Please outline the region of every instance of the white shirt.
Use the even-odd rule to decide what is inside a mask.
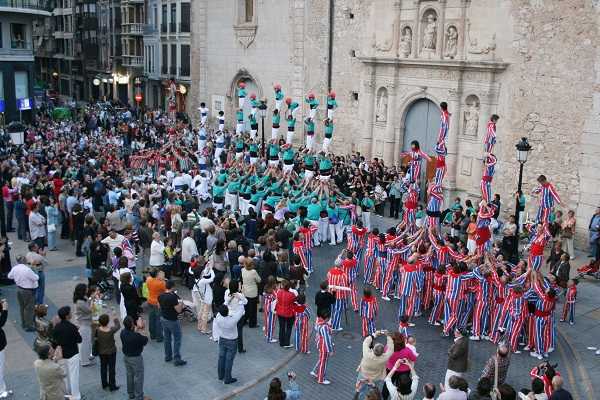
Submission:
[[[240,307],[235,310],[230,309],[228,317],[223,317],[219,312],[213,322],[213,336],[215,340],[219,340],[220,338],[232,340],[238,338],[237,327],[238,322],[244,314],[244,307]]]
[[[46,236],[46,219],[38,212],[34,212],[32,211],[29,216],[29,227],[31,240],[35,240],[37,238],[41,238]]]
[[[411,373],[412,382],[411,385],[411,393],[404,395],[399,393],[394,383],[392,382],[391,377],[386,377],[385,383],[387,388],[389,392],[389,399],[394,400],[412,400],[416,393],[419,381],[418,375]]]
[[[187,237],[182,241],[181,248],[181,261],[186,263],[190,263],[192,257],[199,255],[195,241],[192,237]]]
[[[210,285],[215,279],[215,275],[214,271],[210,268],[206,268],[202,271],[201,278],[196,280],[191,292],[195,292],[199,293],[201,299],[204,304],[212,304],[213,298],[213,293],[212,289]]]
[[[101,241],[102,244],[106,244],[110,247],[109,248],[112,255],[113,250],[118,247],[121,247],[123,240],[125,239],[123,235],[117,233],[114,239],[109,235]]]
[[[153,240],[151,244],[150,252],[149,265],[152,266],[161,266],[165,264],[164,251],[165,247],[164,243],[160,240]]]
[[[38,287],[38,283],[39,277],[31,268],[24,264],[17,264],[8,272],[8,278],[14,280],[16,284],[19,288],[28,289],[35,289]]]

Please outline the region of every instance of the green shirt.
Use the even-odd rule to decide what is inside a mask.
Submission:
[[[244,118],[243,111],[237,111],[236,113],[236,117],[238,122],[243,122]]]
[[[371,198],[367,197],[364,197],[361,203],[361,207],[367,212],[375,206],[374,202]]]
[[[331,139],[333,134],[334,126],[335,125],[331,122],[329,122],[326,126],[325,124],[324,133],[325,138]]]
[[[223,197],[225,192],[225,186],[223,186],[213,185],[212,194],[213,194],[213,198],[216,197]]]
[[[332,164],[330,160],[327,158],[322,158],[319,164],[319,169],[322,171],[329,170],[332,168]]]
[[[318,203],[312,203],[307,206],[307,217],[309,220],[316,221],[320,219],[320,213],[322,209],[321,205],[317,202]]]
[[[272,124],[274,125],[278,125],[280,124],[280,120],[281,118],[280,114],[274,114],[272,117]]]
[[[291,148],[286,149],[283,154],[283,160],[288,161],[293,160],[295,155],[295,154],[294,150],[290,147]]]
[[[294,118],[289,118],[288,117],[287,122],[288,127],[294,127],[296,122],[296,119]]]
[[[306,127],[306,130],[309,132],[314,132],[315,128],[315,126],[314,121],[310,119],[306,119],[304,122]]]
[[[269,147],[269,155],[270,157],[274,157],[278,156],[279,152],[279,146],[275,144],[270,144]]]

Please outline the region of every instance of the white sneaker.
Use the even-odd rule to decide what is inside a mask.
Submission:
[[[599,349],[595,351],[596,356],[597,355],[600,355],[600,349]]]
[[[532,351],[531,353],[530,351],[530,356],[535,357],[533,358],[538,358],[540,360],[544,359],[542,355]]]
[[[310,371],[310,375],[314,377],[317,377],[317,375],[314,371]]]
[[[439,322],[437,321],[432,325],[436,326],[440,326],[443,325]]]
[[[0,393],[0,399],[8,398],[8,397],[13,395],[13,391],[12,390],[8,390]]]
[[[276,339],[272,339],[268,342],[271,343],[276,343],[279,341]]]
[[[408,325],[409,327],[413,327],[416,325],[413,323],[409,322]]]
[[[383,295],[382,300],[389,301],[390,301],[390,298],[386,296],[384,296]]]
[[[520,354],[523,353],[519,350],[516,350],[512,353],[515,354]]]
[[[332,383],[328,380],[323,380],[323,382],[317,382],[324,385],[328,385]]]
[[[481,340],[480,336],[472,335],[474,336],[470,336],[469,339],[473,341],[479,341]]]
[[[550,353],[554,351],[555,349],[552,347],[551,346],[548,350],[548,353]]]
[[[525,351],[528,351],[532,349],[528,346],[526,346],[522,349]]]

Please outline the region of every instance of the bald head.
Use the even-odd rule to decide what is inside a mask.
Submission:
[[[552,385],[555,391],[562,388],[563,384],[563,378],[559,375],[555,375],[552,379]]]
[[[384,345],[379,343],[373,347],[373,351],[374,355],[378,357],[382,355],[384,352]]]

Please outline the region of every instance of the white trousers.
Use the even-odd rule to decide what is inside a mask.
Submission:
[[[290,173],[293,171],[294,165],[292,164],[283,164],[283,171],[285,174]]]
[[[327,109],[327,118],[331,120],[333,119],[334,113],[334,109]]]
[[[365,228],[369,231],[371,231],[371,213],[363,210],[362,213],[362,219],[364,228]]]
[[[282,105],[282,100],[275,100],[275,109],[280,110]]]
[[[237,123],[236,126],[236,133],[239,134],[243,133],[244,131],[244,123]]]
[[[227,189],[225,196],[224,204],[226,208],[226,206],[230,206],[231,210],[233,211],[237,211],[238,207],[238,195],[236,194],[231,194]]]
[[[309,182],[314,176],[314,171],[310,170],[305,170],[305,174],[304,178],[306,182]]]
[[[201,116],[201,124],[204,125],[206,124],[207,120],[207,116]]]
[[[294,132],[292,131],[288,131],[287,133],[286,140],[286,144],[292,144],[293,140]]]
[[[252,129],[250,132],[251,139],[254,141],[256,138],[257,130]]]
[[[81,398],[79,386],[80,355],[77,354],[69,359],[61,359],[59,363],[63,369],[66,375],[65,380],[65,385],[70,395],[72,400],[80,400]]]
[[[315,108],[311,108],[309,113],[310,117],[310,118],[314,120],[316,116],[317,109]]]
[[[299,110],[300,107],[298,107],[294,109],[291,113],[291,114],[294,119],[296,115]]]
[[[319,235],[315,235],[316,238],[318,236],[318,240],[317,244],[326,242],[328,237],[329,229],[329,220],[326,216],[325,218],[320,218],[317,223],[318,231],[317,230],[318,234]]]
[[[239,197],[239,207],[241,215],[245,216],[248,215],[248,210],[249,200],[247,200],[241,197]]]
[[[212,205],[214,209],[218,211],[219,210],[223,208],[223,203],[217,203],[213,202]]]
[[[271,140],[276,140],[278,138],[279,132],[279,128],[272,128],[271,136]]]
[[[238,105],[239,107],[237,108],[243,108],[245,101],[245,97],[238,97]]]
[[[306,135],[306,148],[310,150],[314,149],[313,148],[314,142],[314,134],[312,135]]]
[[[218,126],[219,131],[224,131],[224,127],[225,125],[220,123]]]
[[[331,142],[331,139],[327,138],[324,138],[323,143],[322,149],[324,152],[328,152],[328,148]]]
[[[252,107],[251,109],[251,113],[254,117],[256,115],[257,109],[256,107]]]
[[[336,243],[336,238],[338,244],[342,242],[343,238],[343,225],[341,221],[337,221],[339,222],[336,224],[329,223],[329,232],[330,236],[329,241],[331,245],[337,244]]]
[[[3,393],[7,391],[6,383],[4,378],[5,364],[5,350],[1,350],[3,351],[0,351],[0,393]]]
[[[220,165],[220,156],[223,151],[223,148],[216,148],[215,151],[214,155],[215,163],[219,165]]]

